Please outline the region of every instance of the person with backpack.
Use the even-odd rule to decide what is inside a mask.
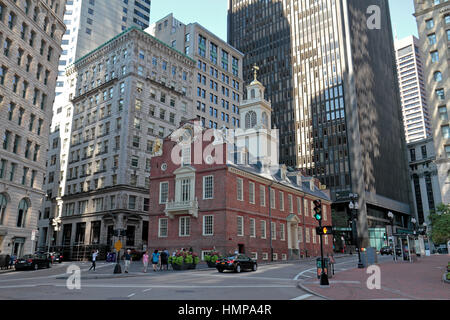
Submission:
[[[166,249],[161,252],[161,263],[160,270],[168,270],[168,253],[167,249]]]
[[[157,249],[156,249],[152,255],[152,259],[153,271],[155,272],[157,271],[157,267],[160,261],[160,254]]]

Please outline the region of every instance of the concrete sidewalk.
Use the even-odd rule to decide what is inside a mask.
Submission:
[[[319,280],[299,282],[299,287],[323,298],[334,300],[363,300],[402,299],[427,300],[450,299],[450,284],[446,283],[442,280],[442,275],[446,271],[447,265],[450,260],[450,255],[432,255],[432,256],[420,258],[414,263],[389,261],[378,265],[381,270],[381,289],[375,289],[371,290],[367,288],[367,282],[372,273],[368,274],[366,269],[352,269],[335,274],[329,281],[329,287],[320,287]]]

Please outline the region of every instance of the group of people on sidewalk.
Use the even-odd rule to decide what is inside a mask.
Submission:
[[[158,271],[158,270],[162,271],[163,270],[168,270],[169,251],[167,249],[163,249],[160,253],[158,249],[155,249],[151,256],[151,260],[154,272]],[[143,265],[143,272],[146,273],[148,268],[149,259],[150,259],[149,251],[147,250],[143,255],[142,259]]]

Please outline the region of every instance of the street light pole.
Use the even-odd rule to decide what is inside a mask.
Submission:
[[[350,194],[351,201],[349,205],[350,210],[351,208],[352,216],[352,220],[354,231],[356,235],[356,244],[358,248],[358,268],[364,268],[364,266],[361,260],[361,256],[360,252],[361,248],[360,249],[359,239],[357,231],[357,220],[356,222],[357,217],[358,203],[356,202],[358,197],[357,194]],[[355,203],[352,202],[355,201]]]
[[[393,225],[394,220],[394,216],[392,212],[390,210],[388,213],[388,217],[391,221],[392,236],[393,244],[393,260],[395,261],[398,259],[396,258],[397,256],[396,252],[395,239]]]

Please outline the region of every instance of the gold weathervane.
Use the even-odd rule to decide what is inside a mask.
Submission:
[[[256,62],[252,68],[254,71],[254,80],[257,81],[257,72],[258,72],[260,68],[256,65]]]

